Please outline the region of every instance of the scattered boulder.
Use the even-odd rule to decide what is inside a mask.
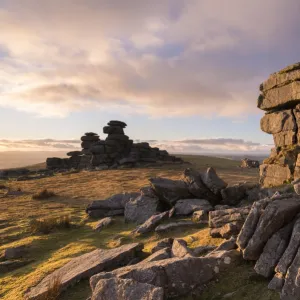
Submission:
[[[145,196],[141,195],[137,197],[137,198],[129,200],[125,205],[125,209],[124,214],[126,223],[127,222],[133,222],[139,224],[141,224],[148,220],[149,218],[158,212],[159,212],[160,208],[160,204],[158,199],[156,198],[152,198]]]
[[[109,217],[107,217],[102,219],[101,219],[96,225],[94,229],[94,230],[99,232],[102,231],[103,228],[107,227],[113,223],[114,222],[113,218]]]
[[[5,249],[4,254],[4,258],[7,260],[14,259],[18,259],[23,257],[27,254],[27,250],[28,250],[26,246],[17,246],[19,247],[14,247]]]
[[[132,233],[137,234],[145,234],[152,231],[153,230],[163,221],[169,218],[169,211],[168,211],[158,214],[152,216],[142,224],[135,229]]]
[[[201,210],[205,211],[209,211],[213,210],[213,208],[211,204],[207,200],[203,199],[184,199],[182,200],[178,200],[175,205],[175,211],[176,215],[191,215],[193,212]]]
[[[174,240],[173,238],[166,238],[164,239],[163,239],[157,242],[157,244],[152,248],[151,253],[154,253],[161,250],[161,249],[170,248],[171,248]]]
[[[194,212],[192,217],[192,221],[196,223],[204,224],[208,224],[209,220],[209,218],[208,211],[204,210],[198,210]]]
[[[32,260],[8,260],[0,262],[0,274],[2,274],[13,271],[14,270],[18,269],[24,266],[29,264],[30,263],[34,261]]]
[[[221,191],[227,187],[227,183],[222,180],[217,174],[214,168],[211,167],[207,169],[206,172],[201,174],[201,178],[203,182],[210,191],[213,192],[216,196],[220,197],[221,193]]]
[[[216,246],[208,245],[206,246],[199,246],[195,248],[191,249],[194,257],[195,255],[196,257],[201,256],[216,249],[217,248]]]
[[[141,262],[142,264],[155,261],[157,261],[165,259],[171,258],[171,248],[167,247],[168,248],[164,248],[157,251],[152,254]]]
[[[191,197],[188,187],[184,181],[178,180],[172,180],[165,178],[161,178],[157,177],[159,178],[152,178],[150,179],[151,187],[158,198],[169,206],[171,207],[175,205],[178,200],[183,199],[187,199]]]
[[[241,184],[237,184],[230,186],[227,187],[221,191],[223,202],[224,204],[234,206],[240,203],[240,201],[246,197],[246,194],[247,190],[254,188],[255,186],[251,184],[243,183],[239,183]]]
[[[172,245],[171,254],[172,257],[178,257],[182,258],[187,257],[192,257],[193,255],[193,254],[192,250],[187,247],[187,242],[181,239],[175,239]]]
[[[159,233],[172,230],[180,229],[193,228],[197,228],[199,225],[191,221],[177,221],[179,222],[174,222],[166,224],[162,224],[157,227],[156,226],[155,232]]]
[[[139,196],[139,193],[124,193],[122,194],[117,194],[105,200],[98,200],[94,201],[90,204],[87,206],[86,211],[90,217],[100,218],[112,216],[117,215],[123,215],[126,203],[130,201],[131,198],[135,198]]]

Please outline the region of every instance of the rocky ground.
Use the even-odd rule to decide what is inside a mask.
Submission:
[[[69,268],[74,271],[70,266],[72,259],[95,251],[123,251],[124,247],[134,247],[134,255],[126,248],[126,256],[122,256],[122,261],[111,263],[120,266],[128,264],[137,255],[139,261],[144,259],[148,260],[154,246],[162,239],[169,238],[177,239],[166,253],[158,254],[173,258],[175,264],[181,264],[183,256],[186,264],[199,264],[205,267],[207,262],[221,264],[228,255],[224,257],[209,253],[224,242],[223,233],[229,240],[231,236],[230,230],[242,225],[249,210],[247,207],[256,199],[248,198],[240,212],[229,212],[223,207],[222,219],[217,213],[212,214],[210,225],[205,221],[195,223],[191,226],[158,232],[153,228],[147,233],[140,235],[132,234],[138,227],[134,222],[124,222],[124,216],[113,216],[113,222],[98,225],[99,219],[93,219],[87,216],[85,209],[92,200],[105,199],[115,194],[126,192],[139,192],[139,188],[149,184],[149,177],[163,177],[179,181],[186,166],[170,166],[158,168],[83,172],[63,175],[59,174],[45,178],[20,181],[2,181],[0,193],[2,208],[0,215],[0,250],[5,256],[0,263],[0,296],[4,299],[21,299],[28,289],[35,286],[53,272],[69,263]],[[202,294],[195,299],[279,299],[278,293],[267,289],[269,281],[255,273],[254,268],[255,262],[241,260],[235,260],[234,268],[220,268],[220,273],[211,275],[209,280],[205,277],[201,286]],[[240,162],[223,159],[190,156],[183,159],[192,162],[191,167],[204,170],[209,166],[213,166],[223,180],[231,185],[241,182],[258,183],[258,169],[239,169]],[[102,264],[100,268],[86,276],[78,283],[61,294],[59,299],[87,299],[91,294],[89,283],[89,277],[103,270],[109,271],[115,267]],[[110,284],[119,288],[131,286],[133,291],[138,291],[137,286],[145,291],[145,283],[139,283],[129,278],[126,272],[132,272],[139,266],[134,264],[120,273],[112,273],[112,279],[101,280],[102,290],[109,290]],[[67,216],[67,226],[58,226],[59,222],[42,233],[37,230],[36,221],[43,219],[56,219]],[[185,215],[175,214],[171,219],[167,218],[158,226],[179,222],[192,222],[191,210]],[[56,196],[46,199],[34,199],[33,195],[44,188],[54,192]],[[170,266],[166,260],[149,263],[144,268],[154,268],[158,265],[167,271]],[[185,291],[175,289],[168,294],[189,299]],[[147,286],[149,293],[160,297],[162,289]],[[100,256],[113,257],[112,252],[101,252]],[[230,196],[230,189],[222,197]],[[210,235],[214,229],[216,238]],[[197,259],[209,254],[209,258]],[[178,203],[177,210],[183,210]],[[144,249],[138,243],[143,243]],[[199,274],[193,274],[199,279]],[[192,292],[187,294],[192,298]],[[3,252],[12,248],[16,249]],[[225,224],[228,228],[223,228]]]

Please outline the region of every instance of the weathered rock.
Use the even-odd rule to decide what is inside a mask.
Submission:
[[[216,246],[208,245],[206,246],[199,246],[195,248],[191,249],[193,254],[193,256],[200,256],[208,253],[209,252],[210,252],[216,249],[217,248]]]
[[[265,207],[273,200],[269,198],[266,198],[253,203],[253,204],[249,213],[237,238],[237,244],[241,249],[245,249],[249,241],[253,235],[257,226],[260,217]]]
[[[151,253],[154,253],[161,250],[162,249],[167,248],[171,248],[174,240],[173,238],[166,238],[164,239],[163,239],[157,242],[157,244],[152,248]]]
[[[274,164],[264,164],[260,166],[260,183],[265,187],[276,186],[284,184],[287,181],[291,179],[292,175],[292,174],[288,166],[282,166]]]
[[[209,227],[212,228],[218,228],[232,222],[237,222],[242,224],[243,225],[249,213],[251,208],[248,206],[247,207],[235,208],[228,209],[222,210],[210,211],[209,214]]]
[[[287,225],[275,233],[273,235],[268,241],[265,246],[261,255],[256,263],[254,268],[257,273],[267,278],[269,278],[274,272],[275,267],[285,250],[288,245],[289,240],[293,227],[294,223],[292,222]]]
[[[174,206],[178,200],[182,199],[186,199],[191,197],[188,187],[184,181],[178,180],[172,180],[164,178],[158,178],[160,177],[156,178],[152,178],[150,179],[151,187],[156,195],[158,196],[160,200],[164,202],[168,205],[170,206]]]
[[[297,216],[297,218],[295,222],[290,240],[288,245],[285,251],[281,257],[275,269],[276,272],[284,275],[286,274],[288,269],[296,255],[297,252],[300,245],[300,216]]]
[[[279,109],[291,107],[293,105],[297,105],[300,101],[300,83],[299,81],[295,81],[280,87],[275,87],[266,91],[264,94],[259,97],[258,102],[258,108],[264,110]]]
[[[157,261],[165,259],[171,258],[171,248],[164,248],[155,252],[148,257],[140,263],[147,263],[155,261]]]
[[[261,84],[261,86],[260,91],[265,92],[273,88],[283,86],[289,83],[294,81],[298,81],[300,78],[300,63],[296,63],[283,69],[278,72],[271,74],[269,78]]]
[[[151,284],[143,283],[130,279],[123,279],[114,277],[107,279],[103,279],[98,282],[96,287],[93,293],[91,300],[109,300],[107,299],[116,300],[164,300],[164,292],[163,288],[152,285]]]
[[[233,206],[238,204],[243,198],[245,198],[247,190],[252,188],[253,186],[246,183],[241,183],[243,184],[237,184],[230,186],[229,186],[221,191],[223,202],[224,204],[231,205]]]
[[[214,210],[224,210],[232,208],[233,207],[231,207],[228,205],[216,205],[214,208]]]
[[[300,200],[297,198],[288,198],[283,200],[275,200],[270,203],[266,208],[262,214],[259,220],[255,231],[253,235],[249,241],[246,247],[243,251],[243,255],[244,259],[251,260],[257,260],[262,252],[263,248],[270,237],[282,227],[295,217],[300,211]]]
[[[141,224],[145,222],[152,216],[156,214],[160,209],[160,204],[158,199],[156,198],[152,198],[141,195],[136,198],[129,201],[125,204],[125,212],[124,210],[125,221],[129,222],[133,222],[139,224]]]
[[[93,291],[95,291],[97,285],[100,280],[117,277],[123,279],[130,279],[160,287],[164,289],[166,298],[178,297],[182,297],[187,295],[198,288],[203,288],[203,286],[214,278],[218,272],[229,266],[225,263],[231,263],[232,261],[229,254],[224,254],[217,257],[202,257],[198,258],[194,257],[184,258],[178,258],[166,259],[145,264],[141,263],[136,265],[119,269],[109,273],[101,273],[93,276],[90,280],[90,284]]]
[[[250,159],[246,158],[242,160],[241,163],[241,168],[259,168],[260,163],[258,163],[260,162],[256,160],[252,160]]]
[[[132,233],[137,234],[144,234],[150,232],[156,228],[161,222],[169,218],[169,211],[165,212],[158,214],[152,216],[142,224],[135,229]]]
[[[226,239],[228,239],[234,236],[237,236],[239,233],[242,227],[242,224],[237,222],[233,222],[223,225],[222,227],[216,228],[211,229],[210,234],[213,237],[219,238],[220,237]]]
[[[61,288],[62,291],[66,289],[71,285],[81,280],[89,277],[102,271],[108,271],[126,264],[139,254],[144,246],[136,243],[122,246],[118,248],[107,250],[98,249],[73,259],[65,265],[44,278],[38,285],[30,289],[26,294],[26,299],[33,299],[37,300],[42,298],[47,293],[50,283],[56,278],[60,278]]]
[[[148,197],[155,198],[156,196],[152,188],[150,187],[152,186],[145,186],[141,188],[140,189],[141,194]]]
[[[232,236],[232,238],[226,241],[225,241],[217,247],[214,251],[229,251],[237,248],[236,242],[236,238],[233,238]]]
[[[198,210],[210,211],[214,209],[213,208],[209,202],[210,201],[208,201],[204,199],[184,199],[182,200],[178,200],[175,205],[175,211],[176,215],[190,215],[194,212]]]
[[[94,201],[90,204],[87,206],[86,211],[91,217],[104,217],[123,214],[126,203],[132,198],[135,198],[139,196],[139,193],[125,193],[121,194],[117,194],[105,200],[98,200]]]
[[[5,249],[4,254],[4,258],[8,260],[11,259],[17,259],[21,258],[25,256],[27,252],[27,247],[25,246],[17,246],[19,247],[14,247]]]
[[[189,168],[187,168],[184,172],[184,179],[188,187],[190,194],[199,199],[206,199],[211,203],[214,205],[218,204],[221,200],[220,196],[213,193],[204,183],[202,179],[203,175],[199,172],[193,169]],[[211,182],[210,179],[209,175],[207,179],[211,186],[213,186],[212,180]],[[211,175],[211,172],[208,174]]]
[[[179,229],[191,228],[197,228],[199,225],[191,221],[177,221],[179,222],[175,222],[166,224],[162,224],[157,227],[156,226],[155,232],[159,233],[162,232]]]
[[[102,231],[103,228],[107,227],[113,223],[114,221],[111,217],[108,217],[101,219],[96,225],[94,229],[94,230],[99,232]]]
[[[276,292],[281,292],[282,289],[285,281],[284,277],[280,273],[276,273],[268,285],[268,289],[278,291]]]
[[[217,174],[214,168],[210,167],[211,168],[208,168],[206,172],[201,174],[201,178],[206,187],[208,187],[210,191],[211,191],[216,195],[220,197],[221,195],[221,190],[222,190],[227,187],[227,183],[224,182]]]
[[[193,222],[203,224],[208,224],[209,220],[208,211],[202,210],[198,210],[193,213],[192,220]]]
[[[192,250],[187,247],[187,242],[181,239],[175,239],[172,246],[171,252],[171,256],[174,257],[184,258],[185,257],[192,257],[193,255],[193,254]]]

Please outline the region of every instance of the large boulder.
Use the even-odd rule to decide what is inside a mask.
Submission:
[[[191,198],[191,194],[190,193],[187,185],[184,181],[180,180],[172,180],[165,178],[161,178],[157,177],[159,178],[151,178],[150,181],[151,187],[158,198],[169,206],[174,206],[178,200],[183,199]]]
[[[148,219],[159,211],[160,207],[160,203],[158,199],[156,198],[152,198],[141,195],[136,198],[129,201],[125,204],[125,209],[124,214],[126,223],[127,222],[133,222],[139,224],[141,224],[148,220]]]
[[[87,206],[86,211],[90,217],[101,217],[99,218],[106,217],[116,215],[122,215],[124,212],[125,207],[126,203],[130,201],[131,198],[135,198],[139,196],[141,194],[137,193],[123,193],[121,194],[117,194],[105,200],[98,200],[94,201],[90,204]]]
[[[165,294],[165,298],[180,297],[184,297],[197,290],[203,289],[204,285],[213,280],[220,271],[226,268],[233,263],[232,257],[233,253],[227,252],[219,253],[213,257],[202,257],[198,258],[194,257],[182,258],[174,258],[161,260],[143,264],[143,262],[132,266],[126,267],[107,273],[101,273],[93,276],[90,280],[90,284],[94,296],[99,282],[112,278],[129,279],[146,284],[152,285],[158,287],[163,288]]]
[[[214,168],[210,167],[205,172],[201,174],[201,178],[203,182],[209,189],[211,191],[217,196],[220,197],[221,191],[222,190],[227,187],[227,183],[220,178],[217,174]]]
[[[199,199],[206,199],[214,205],[218,204],[221,200],[221,196],[217,194],[215,194],[207,187],[203,181],[202,176],[212,187],[214,186],[214,182],[218,182],[215,186],[219,186],[220,184],[218,180],[213,181],[215,179],[213,175],[214,173],[215,172],[211,171],[205,174],[203,174],[193,169],[189,168],[187,168],[184,172],[184,179],[188,187],[190,194]],[[214,189],[217,190],[217,188]]]
[[[175,239],[173,242],[171,252],[172,257],[178,257],[182,258],[187,257],[193,257],[193,251],[187,247],[187,242],[181,239]]]
[[[126,265],[134,258],[140,255],[143,247],[142,244],[135,243],[122,246],[118,248],[107,250],[98,249],[80,256],[71,260],[63,266],[44,278],[38,285],[30,289],[26,294],[26,299],[32,299],[37,300],[42,299],[55,279],[59,278],[61,291],[62,291],[81,280],[89,278],[95,274],[104,271],[108,271]]]
[[[130,279],[124,279],[113,277],[114,278],[103,279],[99,281],[92,295],[91,300],[106,300],[110,299],[119,300],[164,300],[164,292],[163,288],[152,285],[151,284],[143,283]]]
[[[175,207],[175,211],[176,215],[190,215],[194,212],[198,210],[210,211],[214,209],[213,208],[211,204],[207,200],[203,199],[184,199],[176,202]]]
[[[235,184],[231,186],[229,186],[222,190],[221,193],[223,201],[224,204],[233,206],[238,204],[240,203],[242,199],[246,198],[247,194],[247,191],[250,190],[256,186],[256,185],[248,183],[238,183],[240,184]]]

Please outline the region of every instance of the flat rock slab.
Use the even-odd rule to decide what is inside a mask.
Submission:
[[[178,221],[180,222],[175,222],[167,224],[162,224],[157,227],[156,227],[155,231],[159,233],[162,232],[168,231],[170,230],[183,229],[192,227],[196,228],[199,226],[198,224],[191,221]]]
[[[143,245],[139,243],[135,243],[122,246],[118,248],[107,250],[98,249],[75,258],[62,267],[47,276],[36,286],[30,289],[25,295],[26,299],[35,299],[33,300],[43,299],[43,297],[48,290],[49,286],[55,279],[59,279],[61,283],[61,290],[65,290],[70,286],[83,279],[88,278],[102,271],[108,271],[126,265],[142,251]]]
[[[178,215],[190,215],[194,212],[200,210],[209,211],[213,210],[213,208],[209,201],[204,199],[183,199],[178,201],[177,201],[175,205],[175,214]]]
[[[108,217],[101,219],[96,225],[94,229],[94,230],[99,232],[102,231],[103,228],[107,227],[113,223],[114,221],[111,217]]]

